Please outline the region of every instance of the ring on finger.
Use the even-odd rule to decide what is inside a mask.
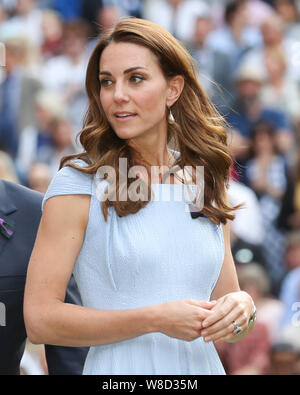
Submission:
[[[238,335],[241,331],[242,333],[242,329],[239,325],[238,326],[236,321],[235,321],[232,322],[232,323],[234,327],[233,333],[236,335]]]

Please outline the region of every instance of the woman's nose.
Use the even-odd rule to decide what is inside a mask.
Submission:
[[[119,102],[122,101],[128,101],[129,97],[128,98],[128,93],[125,85],[121,82],[120,83],[116,83],[115,87],[114,96],[115,101]]]

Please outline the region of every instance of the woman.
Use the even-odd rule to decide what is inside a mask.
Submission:
[[[268,108],[273,108],[285,112],[294,125],[298,125],[300,118],[299,119],[300,96],[299,89],[296,83],[289,75],[287,71],[287,63],[283,49],[277,47],[266,49],[265,54],[265,62],[267,73],[267,80],[261,90],[261,100],[264,106]]]
[[[233,218],[232,209],[226,204],[225,191],[231,160],[226,144],[226,133],[218,117],[198,84],[189,54],[166,30],[149,21],[130,18],[121,20],[97,45],[91,57],[87,72],[86,86],[89,99],[89,108],[80,139],[86,152],[67,158],[49,188],[44,200],[44,212],[30,264],[26,293],[25,316],[29,336],[34,343],[45,342],[69,346],[82,345],[91,346],[84,370],[85,374],[222,374],[224,370],[211,340],[234,341],[249,331],[249,320],[253,313],[252,298],[246,293],[240,291],[230,249],[228,221]],[[121,199],[120,193],[130,193],[138,180],[137,193],[152,190],[156,195],[181,188],[178,176],[169,176],[169,184],[161,183],[163,176],[151,172],[155,166],[167,166],[168,170],[172,166],[205,166],[205,205],[198,219],[186,211],[186,201],[180,200],[167,202],[162,199]],[[63,303],[65,284],[74,269],[85,308],[75,307]],[[105,179],[94,180],[103,169],[113,169],[116,173],[116,184]],[[127,168],[140,174],[124,179],[123,169],[118,167],[121,159],[127,160]],[[171,141],[180,154],[175,155],[168,148]],[[103,183],[107,199],[99,203]]]
[[[276,133],[272,125],[264,121],[260,121],[253,129],[251,134],[252,146],[251,160],[249,160],[246,166],[246,175],[249,185],[258,196],[265,233],[264,239],[262,240],[264,256],[266,260],[268,273],[272,281],[272,292],[276,295],[278,291],[278,287],[285,273],[284,258],[285,238],[283,234],[277,227],[277,219],[280,212],[282,198],[286,188],[287,180],[286,176],[287,172],[287,166],[285,158],[279,154],[276,145]]]
[[[295,156],[296,158],[292,167],[289,171],[287,177],[287,183],[285,192],[282,199],[282,203],[280,213],[278,217],[277,224],[279,228],[284,232],[295,231],[300,230],[300,141],[297,139],[295,146]]]

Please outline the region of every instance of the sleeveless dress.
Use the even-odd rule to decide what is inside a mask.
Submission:
[[[109,208],[108,222],[104,220],[98,194],[99,190],[94,176],[69,167],[64,167],[55,175],[44,197],[42,208],[47,199],[57,195],[86,194],[91,195],[88,221],[83,244],[75,263],[73,273],[79,289],[84,306],[99,309],[112,310],[131,309],[189,298],[208,301],[219,276],[224,257],[224,243],[222,226],[213,224],[207,217],[192,218],[188,209],[188,201],[182,192],[183,185],[173,184],[152,184],[155,198],[136,214],[119,217],[113,208]],[[150,333],[135,338],[114,343],[90,347],[82,374],[113,375],[177,375],[226,374],[212,342],[205,343],[202,337],[189,341],[172,338],[162,333]],[[74,160],[76,164],[86,166],[82,160]]]

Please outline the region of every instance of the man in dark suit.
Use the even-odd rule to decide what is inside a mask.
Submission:
[[[41,216],[41,204],[43,195],[20,185],[0,179],[0,374],[16,375],[20,373],[20,362],[24,351],[26,339],[26,333],[23,316],[23,298],[27,267],[35,240]],[[45,350],[49,374],[81,374],[88,348],[60,347],[45,345]],[[80,304],[81,302],[76,284],[72,276],[66,295],[66,303]]]

